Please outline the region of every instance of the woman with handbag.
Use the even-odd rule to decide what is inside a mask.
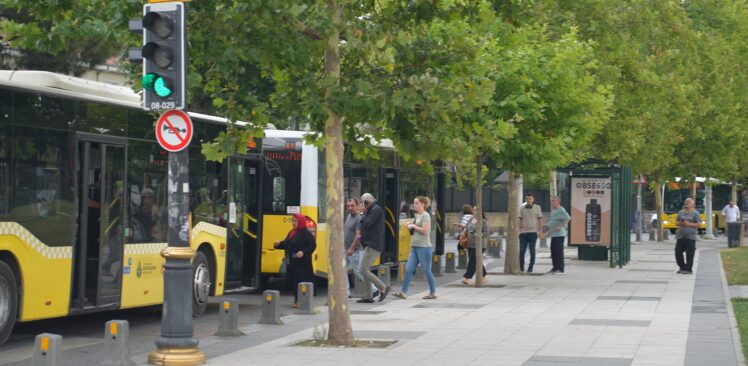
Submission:
[[[429,285],[430,293],[422,298],[425,299],[436,299],[436,284],[435,279],[431,270],[432,258],[432,250],[429,233],[431,221],[429,213],[426,210],[430,203],[427,197],[419,196],[414,199],[415,218],[413,222],[406,225],[411,234],[411,249],[405,269],[405,275],[401,291],[392,295],[401,299],[406,299],[410,283],[418,264],[420,263]]]
[[[468,223],[472,220],[473,216],[473,207],[468,204],[464,204],[462,208],[462,213],[460,218],[460,222],[453,224],[454,227],[460,229],[460,233],[462,234],[466,228]],[[458,251],[467,247],[458,242],[457,252]]]
[[[465,229],[467,233],[467,240],[468,262],[466,271],[463,276],[462,283],[467,285],[470,284],[469,280],[475,275],[476,269],[476,258],[477,226],[478,221],[477,216],[473,216],[467,225]],[[488,237],[488,223],[484,215],[482,214],[483,219],[482,232],[483,251],[485,250]],[[485,278],[487,273],[484,265],[483,268],[483,277]]]
[[[305,216],[298,214],[293,214],[292,223],[293,228],[289,232],[287,236],[283,241],[275,242],[275,248],[285,250],[287,262],[287,284],[288,288],[294,295],[294,302],[291,307],[298,308],[298,284],[302,282],[314,282],[314,276],[312,262],[312,255],[316,248],[316,241],[313,235],[307,228],[307,222]]]

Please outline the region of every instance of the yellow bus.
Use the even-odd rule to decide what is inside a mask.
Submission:
[[[670,182],[663,186],[663,210],[662,221],[663,229],[668,230],[672,233],[676,232],[678,228],[676,220],[678,212],[683,209],[683,203],[685,199],[691,196],[691,182],[675,181],[677,182]],[[728,184],[716,184],[712,186],[712,214],[714,231],[725,230],[726,224],[722,210],[729,202],[731,195],[731,186]],[[706,219],[704,202],[705,192],[703,178],[697,178],[696,185],[696,200],[695,209],[699,211],[702,222],[698,231],[703,232],[706,228]]]
[[[0,345],[7,340],[15,323],[99,311],[157,305],[163,302],[162,251],[167,245],[167,154],[155,143],[154,116],[141,110],[140,97],[130,89],[46,72],[24,71],[0,71]],[[327,261],[325,210],[323,153],[303,141],[304,131],[266,130],[264,138],[251,140],[246,155],[232,157],[221,163],[206,161],[200,151],[201,143],[209,141],[225,129],[226,119],[191,112],[196,134],[190,146],[190,209],[192,216],[191,247],[197,252],[194,259],[193,316],[204,313],[209,296],[219,296],[233,289],[261,289],[268,278],[284,275],[283,252],[273,248],[272,242],[283,239],[290,228],[290,214],[298,212],[310,217],[319,242],[314,257],[315,273],[321,278],[326,278]],[[432,184],[417,171],[401,169],[392,145],[385,142],[381,147],[382,160],[367,164],[346,155],[345,168],[346,196],[358,197],[365,192],[373,192],[387,213],[386,246],[379,261],[392,264],[408,259],[410,236],[401,226],[409,219],[400,213],[403,202],[412,202],[413,194],[423,194]],[[400,185],[400,174],[408,175],[407,186]]]

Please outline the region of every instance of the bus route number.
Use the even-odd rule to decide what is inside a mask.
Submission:
[[[163,102],[151,102],[150,107],[153,110],[161,110],[172,109],[176,109],[176,102],[172,101],[165,101]]]

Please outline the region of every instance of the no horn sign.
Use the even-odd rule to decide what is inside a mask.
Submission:
[[[188,146],[193,136],[193,128],[191,119],[185,112],[178,110],[170,110],[160,116],[156,125],[156,136],[161,147],[170,152],[177,152],[182,150]]]

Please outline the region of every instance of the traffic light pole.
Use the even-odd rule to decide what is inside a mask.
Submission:
[[[200,365],[205,363],[205,356],[197,347],[199,342],[193,337],[192,306],[193,268],[191,261],[195,253],[189,246],[190,229],[188,221],[189,209],[189,169],[188,149],[177,152],[170,152],[168,166],[168,247],[160,253],[166,260],[164,267],[164,297],[161,330],[161,336],[155,342],[158,350],[149,353],[149,363],[153,365]]]
[[[142,21],[130,21],[130,30],[142,32],[144,47],[133,54],[142,56],[143,68],[144,110],[172,110],[163,114],[157,124],[156,133],[160,145],[169,152],[168,163],[168,246],[160,253],[164,258],[164,290],[161,335],[155,342],[158,349],[149,354],[148,362],[153,365],[201,365],[205,363],[205,356],[198,348],[198,342],[193,336],[192,308],[194,280],[192,260],[195,254],[190,245],[191,225],[188,220],[189,210],[189,162],[188,147],[192,134],[191,123],[186,115],[180,122],[189,124],[189,129],[173,125],[179,121],[170,119],[170,115],[179,114],[176,110],[186,110],[186,77],[187,69],[186,10],[185,5],[179,1],[144,4]],[[187,130],[190,137],[182,136]]]

